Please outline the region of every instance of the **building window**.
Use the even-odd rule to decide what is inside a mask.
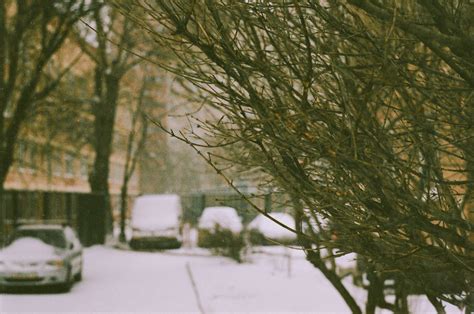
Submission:
[[[130,179],[130,186],[134,187],[138,187],[138,176],[136,170],[132,175],[132,177]]]
[[[87,178],[88,176],[89,168],[88,161],[86,157],[82,157],[80,161],[80,174],[82,178]]]
[[[47,171],[48,177],[52,176],[52,149],[50,146],[46,146],[44,149],[44,155],[43,155],[47,165]]]
[[[111,167],[111,176],[110,176],[113,182],[119,183],[122,181],[123,177],[123,167],[122,165],[113,163]]]
[[[19,141],[18,144],[17,152],[17,156],[18,166],[20,170],[24,170],[26,168],[26,164],[25,160],[26,156],[26,143],[22,141]]]
[[[70,153],[66,153],[64,158],[65,160],[65,176],[69,177],[73,177],[74,175],[74,156],[71,154]]]
[[[38,150],[36,144],[32,143],[34,144],[29,145],[29,168],[33,169],[34,170],[38,169],[38,160],[39,162],[38,154]]]
[[[58,176],[62,176],[63,174],[63,168],[61,152],[57,151],[53,151],[52,154],[51,159],[52,167],[52,171],[53,175]]]

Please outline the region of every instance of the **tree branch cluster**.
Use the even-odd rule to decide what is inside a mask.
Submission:
[[[320,215],[329,220],[333,237],[330,244],[342,252],[355,252],[364,258],[380,276],[401,278],[410,285],[432,297],[447,299],[454,303],[464,299],[472,284],[474,266],[472,233],[474,229],[474,221],[471,216],[474,172],[473,47],[473,6],[466,1],[386,1],[364,0],[332,1],[176,1],[172,2],[157,0],[155,6],[146,1],[134,0],[121,7],[132,18],[138,12],[145,12],[147,19],[133,19],[159,43],[171,48],[179,61],[167,67],[201,89],[204,101],[222,112],[224,118],[201,126],[213,134],[213,140],[205,139],[210,147],[226,147],[218,168],[256,169],[262,173],[262,182],[270,183],[303,203],[302,221],[308,225]],[[436,274],[445,274],[454,285],[448,289]],[[166,31],[154,32],[156,24]],[[315,245],[321,241],[313,235]]]

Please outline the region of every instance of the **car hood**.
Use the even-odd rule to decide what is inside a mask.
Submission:
[[[24,237],[14,241],[8,246],[0,251],[0,261],[19,261],[23,262],[32,261],[46,261],[55,259],[60,258],[63,251],[53,246],[49,245],[38,239],[30,237]]]

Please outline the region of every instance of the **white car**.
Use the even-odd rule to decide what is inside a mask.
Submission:
[[[181,247],[182,241],[180,226],[180,219],[182,211],[180,196],[173,194],[158,194],[154,195],[145,195],[136,197],[132,212],[131,223],[132,232],[129,244],[132,249],[142,250],[165,249],[175,249]]]
[[[17,228],[13,233],[9,239],[9,245],[0,250],[0,288],[32,286],[48,286],[52,285],[61,287],[62,290],[68,291],[74,282],[82,279],[82,269],[83,261],[81,244],[72,228],[68,226],[56,225],[24,225]]]

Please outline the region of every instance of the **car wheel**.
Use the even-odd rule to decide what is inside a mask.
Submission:
[[[82,279],[82,267],[79,272],[74,276],[74,280],[77,282],[81,281]]]

